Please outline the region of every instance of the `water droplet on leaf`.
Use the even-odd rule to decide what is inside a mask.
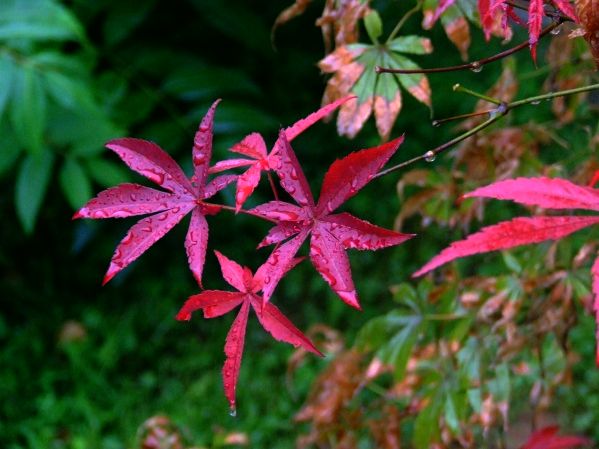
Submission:
[[[436,157],[436,154],[431,150],[430,150],[425,153],[424,158],[426,162],[431,162],[435,161]]]
[[[433,120],[431,123],[433,127],[438,127],[442,124],[437,120]]]
[[[231,417],[235,417],[237,416],[236,407],[235,409],[234,407],[230,409],[229,414]]]

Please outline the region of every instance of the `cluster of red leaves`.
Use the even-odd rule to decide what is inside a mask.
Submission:
[[[482,26],[488,41],[494,26],[497,21],[501,22],[504,30],[508,30],[508,18],[512,19],[518,23],[520,20],[507,0],[479,0],[478,3]],[[536,62],[536,48],[539,36],[541,32],[543,19],[546,14],[544,0],[530,0],[528,8],[528,18],[527,22],[529,35],[529,44],[532,56]],[[577,21],[575,10],[568,0],[551,0],[551,3],[572,20]]]
[[[200,287],[208,242],[208,226],[205,216],[220,212],[223,206],[206,201],[233,181],[237,181],[236,208],[237,212],[259,182],[261,170],[276,172],[281,186],[297,204],[276,200],[257,206],[249,214],[271,221],[275,224],[259,246],[277,244],[276,248],[255,274],[216,251],[224,279],[239,292],[208,290],[189,298],[177,316],[181,320],[189,320],[193,311],[202,309],[206,319],[222,315],[239,305],[241,309],[228,334],[225,346],[226,361],[223,370],[225,394],[233,411],[235,407],[235,392],[243,349],[246,325],[250,307],[254,309],[261,324],[275,338],[320,355],[313,344],[296,328],[269,301],[278,283],[289,270],[303,259],[294,257],[305,239],[311,234],[310,261],[338,296],[351,306],[360,308],[350,269],[346,249],[374,250],[399,244],[413,236],[381,228],[346,213],[332,213],[344,202],[365,186],[391,157],[403,141],[401,137],[381,146],[358,151],[334,162],[325,175],[319,202],[315,203],[306,178],[289,142],[303,131],[350,99],[346,97],[326,106],[281,132],[270,155],[261,136],[253,132],[231,150],[253,158],[223,161],[211,167],[213,117],[218,101],[214,103],[202,121],[195,136],[192,157],[194,173],[190,181],[174,160],[154,143],[137,139],[117,139],[107,144],[128,166],[168,191],[157,190],[134,184],[122,184],[102,192],[78,211],[73,218],[117,218],[146,214],[154,214],[141,220],[131,228],[115,250],[104,283],[136,259],[191,211],[192,215],[185,243],[190,268]],[[221,175],[207,181],[210,173],[248,165],[249,169],[242,175]]]
[[[455,242],[436,256],[413,275],[420,276],[450,261],[470,255],[503,249],[507,249],[531,243],[537,243],[548,240],[557,240],[586,227],[599,223],[599,216],[549,216],[521,217],[484,228],[463,240]],[[591,188],[577,185],[563,179],[535,178],[518,178],[511,180],[500,181],[466,194],[465,198],[491,198],[514,201],[524,205],[552,209],[581,209],[599,211],[599,191]],[[597,322],[599,323],[599,259],[597,259],[591,270],[593,280],[594,306]],[[599,365],[599,344],[597,354],[597,362]],[[599,339],[599,324],[597,338]]]
[[[569,449],[592,444],[588,439],[582,437],[569,435],[563,436],[558,435],[559,428],[556,426],[548,426],[533,433],[523,446],[521,449]]]

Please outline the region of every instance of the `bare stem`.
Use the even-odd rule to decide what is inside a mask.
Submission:
[[[234,207],[221,204],[205,202],[202,203],[205,204],[209,206],[215,206],[221,208],[221,209],[231,211],[237,214],[237,213],[241,213],[252,216],[260,218],[277,224],[277,220],[269,218],[266,217],[260,214],[253,212],[249,210],[243,209],[236,210],[236,208]]]
[[[405,13],[405,14],[399,21],[388,37],[386,42],[387,44],[392,41],[405,23],[410,17],[421,9],[424,0],[419,0],[415,6],[411,9]]]
[[[527,40],[518,45],[492,56],[468,63],[453,66],[424,69],[393,69],[376,66],[375,70],[377,74],[388,73],[411,74],[421,74],[440,73],[456,71],[469,70],[477,72],[481,70],[484,65],[500,60],[517,52],[528,47],[530,42]],[[539,38],[540,39],[559,26],[563,21],[561,18],[547,27],[540,33]]]
[[[599,83],[581,87],[544,94],[508,103],[500,103],[498,107],[488,112],[490,117],[485,121],[445,143],[420,155],[398,164],[381,171],[374,176],[374,179],[396,171],[421,160],[425,160],[432,162],[436,157],[439,154],[458,143],[472,136],[491,125],[506,115],[513,109],[530,104],[535,104],[541,101],[595,90],[599,90]]]
[[[478,111],[454,116],[441,119],[436,119],[432,121],[432,126],[436,127],[448,122],[453,121],[469,118],[475,117],[488,114],[494,111],[492,110],[486,110],[484,111]]]
[[[267,171],[267,175],[275,200],[277,201],[279,200],[278,193],[277,189],[270,171]]]
[[[501,100],[476,92],[470,89],[466,88],[462,86],[458,83],[453,86],[453,91],[458,92],[462,92],[483,100],[494,104],[499,105],[502,103]]]

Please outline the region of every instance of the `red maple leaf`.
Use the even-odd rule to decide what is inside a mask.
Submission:
[[[521,217],[483,228],[465,239],[453,243],[432,259],[412,276],[420,276],[448,262],[465,256],[550,240],[557,240],[583,228],[599,223],[599,216],[539,216],[535,217]],[[565,179],[521,178],[497,182],[468,193],[464,197],[482,197],[513,201],[522,204],[554,209],[583,209],[599,211],[599,191],[591,188],[577,185]],[[591,269],[594,297],[594,308],[597,324],[597,344],[596,361],[599,366],[599,257]]]
[[[313,265],[340,298],[353,307],[360,308],[353,281],[346,249],[374,250],[402,243],[413,236],[381,228],[347,213],[332,214],[339,206],[365,186],[395,152],[403,140],[403,136],[380,146],[355,152],[333,163],[325,175],[319,200],[315,205],[308,182],[288,141],[285,132],[281,131],[275,150],[278,154],[277,163],[274,167],[283,188],[296,201],[297,205],[281,201],[272,201],[258,206],[250,212],[277,222],[258,247],[275,244],[295,236],[275,249],[269,263],[268,275],[264,280],[264,300],[268,301],[276,285],[285,273],[285,269],[310,233],[310,258]]]
[[[268,261],[259,268],[253,276],[249,268],[241,266],[215,250],[225,281],[239,291],[234,292],[215,290],[206,290],[196,295],[190,296],[176,316],[176,320],[190,320],[193,312],[202,308],[205,318],[213,318],[223,315],[241,304],[241,308],[226,338],[225,349],[226,359],[222,372],[225,395],[229,402],[232,412],[235,412],[235,393],[243,352],[246,328],[250,306],[253,308],[262,327],[276,339],[304,349],[318,355],[323,355],[304,334],[295,327],[280,311],[277,307],[270,303],[264,303],[262,297],[258,294],[264,285],[264,281],[271,266],[272,260]],[[294,259],[283,268],[285,272],[292,268],[301,259]]]
[[[499,19],[505,31],[507,28],[507,21],[508,17],[520,24],[518,16],[514,13],[513,8],[506,0],[478,0],[479,14],[481,18],[481,23],[487,40],[489,40],[491,34]],[[544,0],[529,0],[528,17],[529,45],[533,59],[536,63],[536,48],[539,36],[541,32],[543,19],[546,14]],[[563,14],[578,23],[578,20],[574,7],[570,4],[568,0],[550,0]]]
[[[250,166],[237,180],[236,191],[236,208],[238,212],[259,183],[262,171],[274,170],[274,167],[277,163],[277,143],[273,146],[273,150],[268,154],[264,138],[258,133],[251,133],[240,142],[233,146],[230,151],[242,154],[253,159],[239,158],[220,161],[210,168],[209,173],[215,173],[234,168],[245,166]],[[291,141],[308,128],[321,119],[327,116],[344,103],[350,99],[357,98],[353,96],[346,96],[323,107],[284,130],[287,140]]]
[[[208,225],[204,215],[216,214],[221,210],[219,206],[204,202],[237,178],[233,175],[218,176],[207,183],[208,169],[212,151],[213,123],[215,109],[220,100],[216,100],[210,108],[201,122],[194,139],[192,154],[194,173],[190,181],[171,156],[154,143],[142,139],[124,138],[110,141],[106,146],[113,151],[133,170],[144,176],[168,191],[157,190],[136,184],[122,184],[101,192],[78,211],[73,218],[90,218],[94,219],[117,218],[148,214],[154,214],[142,219],[131,228],[116,248],[103,282],[104,285],[119,272],[140,256],[179,222],[191,211],[191,220],[185,242],[185,246],[191,271],[200,285],[208,240]]]
[[[521,448],[522,449],[571,449],[579,446],[590,445],[591,441],[583,437],[567,435],[565,436],[560,436],[556,434],[560,429],[556,426],[548,426],[533,433]]]

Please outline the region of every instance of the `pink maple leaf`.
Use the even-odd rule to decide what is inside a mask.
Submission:
[[[507,249],[531,243],[537,243],[547,240],[557,240],[583,228],[599,223],[599,216],[538,216],[536,217],[521,217],[483,228],[465,239],[453,243],[412,275],[416,278],[448,262],[465,256],[503,249]],[[576,185],[565,179],[542,178],[522,178],[500,181],[468,193],[464,197],[483,197],[514,201],[521,204],[554,209],[582,209],[599,211],[599,191],[588,187]],[[597,325],[597,342],[596,361],[599,366],[599,257],[591,269],[594,298],[594,309]]]
[[[112,140],[106,146],[117,154],[130,168],[154,182],[168,191],[158,190],[136,184],[122,184],[101,192],[78,211],[73,218],[90,218],[94,219],[117,218],[148,214],[154,214],[142,219],[131,228],[116,248],[103,282],[104,285],[119,272],[140,256],[186,216],[191,211],[191,220],[185,242],[189,266],[195,278],[201,286],[202,275],[208,239],[208,225],[205,216],[219,213],[219,206],[204,202],[237,178],[233,175],[222,175],[207,182],[208,169],[212,151],[213,123],[215,109],[220,100],[216,100],[210,108],[201,122],[194,139],[192,154],[194,173],[190,181],[171,156],[154,143],[146,140],[127,138]]]
[[[403,136],[380,146],[355,152],[333,163],[325,175],[319,200],[315,203],[307,180],[287,139],[285,132],[281,131],[275,150],[278,154],[277,163],[274,167],[283,188],[295,201],[298,205],[280,201],[272,201],[258,206],[250,212],[277,222],[259,246],[277,244],[289,239],[274,250],[263,289],[265,302],[270,298],[276,285],[284,274],[285,269],[310,233],[310,259],[316,269],[339,297],[353,307],[360,308],[350,269],[347,249],[373,250],[400,244],[414,236],[381,228],[347,213],[332,214],[341,204],[354,195],[367,184],[395,152],[403,141]]]
[[[234,413],[236,405],[236,387],[240,369],[244,345],[246,328],[250,306],[254,310],[262,327],[276,339],[304,349],[318,355],[323,355],[306,336],[293,325],[280,311],[277,307],[270,303],[263,303],[262,297],[258,294],[264,286],[265,273],[269,271],[272,261],[268,261],[257,270],[254,276],[248,267],[243,267],[215,250],[225,281],[239,291],[234,292],[215,290],[206,290],[196,295],[191,296],[184,304],[176,316],[176,320],[190,320],[193,312],[202,308],[205,318],[212,318],[220,316],[241,305],[240,311],[234,321],[226,338],[225,349],[226,358],[222,372],[225,395]],[[298,261],[297,259],[285,266],[285,272],[292,268]]]
[[[273,150],[268,154],[266,144],[262,136],[258,133],[251,133],[240,142],[233,146],[230,151],[245,155],[252,159],[239,158],[220,161],[210,168],[210,173],[215,173],[234,168],[248,166],[247,170],[238,177],[236,188],[236,208],[238,212],[259,183],[262,171],[274,170],[277,160],[277,143],[273,146]],[[308,128],[331,113],[348,100],[355,98],[355,96],[347,96],[325,106],[284,130],[287,140],[291,141]]]
[[[556,426],[548,426],[533,433],[521,448],[522,449],[571,449],[577,447],[591,444],[591,441],[585,438],[577,436],[568,435],[562,436],[556,434],[560,429]]]
[[[522,24],[518,16],[514,13],[513,8],[507,0],[478,0],[479,14],[481,18],[481,24],[487,40],[489,40],[496,23],[496,18],[500,19],[505,32],[508,26],[508,17],[520,24]],[[529,35],[529,46],[533,60],[536,62],[536,49],[540,33],[541,34],[543,18],[546,16],[544,0],[530,0],[528,8],[528,18],[527,23]],[[575,10],[568,0],[550,0],[561,12],[574,21],[578,22]]]

